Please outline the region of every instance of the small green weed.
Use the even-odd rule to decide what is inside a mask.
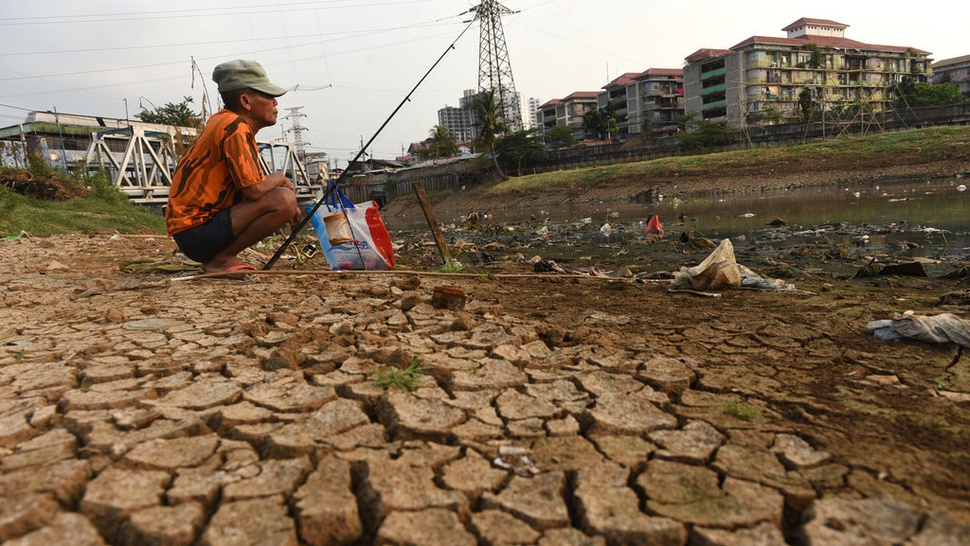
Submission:
[[[723,414],[731,415],[743,420],[749,420],[757,418],[760,416],[760,411],[755,407],[740,398],[738,398],[728,403],[723,410]]]
[[[398,364],[390,364],[385,371],[378,373],[374,383],[383,388],[387,389],[392,387],[407,391],[414,390],[418,384],[420,372],[430,368],[419,366],[419,360],[416,356],[405,368]]]
[[[462,264],[456,260],[451,260],[451,262],[441,266],[437,268],[438,271],[444,273],[457,273],[462,272],[464,268]]]
[[[23,359],[26,355],[27,349],[22,349],[13,353],[13,358],[18,359],[16,360]]]

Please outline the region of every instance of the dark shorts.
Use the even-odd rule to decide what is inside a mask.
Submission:
[[[173,239],[184,254],[192,260],[202,263],[208,262],[217,254],[227,247],[235,238],[232,229],[230,211],[228,208],[220,211],[206,223],[172,235]]]

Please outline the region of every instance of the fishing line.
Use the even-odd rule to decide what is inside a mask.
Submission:
[[[379,135],[395,116],[405,103],[409,102],[412,95],[451,50],[455,49],[455,45],[476,20],[472,19],[455,40],[451,43],[411,90],[391,113],[370,139],[361,148],[350,162],[350,164],[356,163]],[[262,269],[270,270],[289,246],[296,238],[322,204],[331,196],[350,171],[347,169],[330,185],[324,194],[304,216],[298,225],[292,229],[289,236]]]

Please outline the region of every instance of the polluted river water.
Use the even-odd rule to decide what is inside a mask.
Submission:
[[[641,233],[650,215],[658,215],[668,235],[693,230],[696,234],[716,240],[730,238],[736,243],[779,244],[790,245],[817,239],[820,235],[833,242],[862,247],[910,244],[909,256],[957,258],[970,255],[970,193],[966,187],[968,180],[954,177],[920,182],[870,183],[845,186],[825,186],[691,197],[659,196],[652,202],[570,202],[557,206],[535,207],[523,204],[485,211],[436,211],[438,221],[449,227],[461,226],[468,213],[488,214],[488,224],[514,226],[581,222],[622,232]],[[385,218],[391,230],[423,229],[425,219],[411,215],[405,218]],[[782,234],[768,225],[779,219],[787,228]]]

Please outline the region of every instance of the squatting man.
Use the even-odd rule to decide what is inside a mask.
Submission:
[[[264,176],[260,168],[258,147],[255,138],[257,131],[277,123],[277,98],[287,90],[271,83],[262,66],[251,60],[234,60],[218,65],[212,74],[225,108],[211,116],[204,128],[178,163],[173,179],[166,211],[167,230],[183,253],[191,259],[200,262],[205,273],[257,269],[239,258],[237,254],[288,224],[293,228],[299,224],[301,214],[297,204],[294,184],[280,171]]]

